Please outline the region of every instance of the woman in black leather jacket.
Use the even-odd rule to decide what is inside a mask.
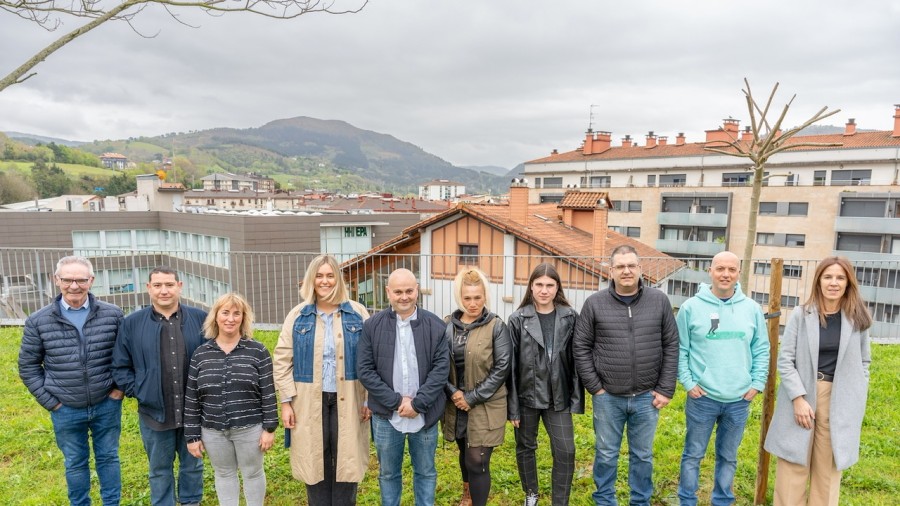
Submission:
[[[552,264],[542,263],[534,269],[529,279],[527,291],[518,309],[509,317],[508,326],[513,348],[513,360],[508,399],[508,418],[515,428],[516,458],[520,477],[525,495],[525,506],[537,505],[538,485],[536,458],[538,424],[542,419],[550,440],[553,460],[552,475],[552,505],[568,505],[575,464],[575,451],[572,413],[584,413],[583,388],[575,370],[572,351],[572,342],[577,314],[570,306],[563,292],[558,272]]]

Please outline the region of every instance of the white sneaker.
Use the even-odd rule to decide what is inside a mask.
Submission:
[[[524,503],[524,506],[537,506],[538,504],[538,495],[534,493],[531,493],[526,495]]]

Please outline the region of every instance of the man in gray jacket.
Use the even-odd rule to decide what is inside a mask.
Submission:
[[[652,475],[652,448],[660,409],[667,405],[675,392],[679,346],[677,327],[670,302],[662,291],[642,286],[639,258],[635,249],[627,244],[613,250],[610,260],[611,277],[608,288],[591,295],[585,302],[575,328],[573,351],[576,369],[586,389],[593,394],[593,421],[596,440],[593,475],[597,490],[592,494],[596,505],[617,505],[615,490],[618,457],[624,429],[628,426],[630,505],[649,505],[653,490]]]
[[[368,406],[373,412],[372,423],[373,437],[379,461],[379,480],[382,502],[386,506],[400,506],[404,447],[407,440],[412,464],[415,502],[417,506],[433,505],[437,478],[435,455],[438,437],[437,423],[444,410],[446,399],[443,391],[449,375],[450,357],[445,333],[446,325],[439,317],[417,306],[418,284],[412,272],[406,269],[397,269],[389,276],[386,290],[391,307],[376,313],[364,323],[357,350],[357,367],[359,380],[368,392]]]
[[[57,444],[65,458],[65,473],[69,500],[71,505],[91,505],[90,493],[89,442],[93,446],[96,469],[103,505],[119,505],[121,493],[121,474],[118,450],[121,427],[122,392],[112,378],[111,363],[118,325],[123,316],[121,308],[97,299],[89,292],[94,278],[93,265],[84,257],[68,256],[58,260],[54,277],[61,293],[53,302],[31,315],[26,321],[18,361],[20,377],[39,404],[49,411]]]

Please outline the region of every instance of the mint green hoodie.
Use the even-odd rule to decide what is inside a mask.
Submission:
[[[751,388],[762,391],[767,379],[769,360],[769,343],[764,316],[759,304],[744,295],[738,282],[733,296],[724,302],[712,293],[709,284],[702,283],[697,294],[682,304],[676,316],[680,345],[678,374],[679,380],[687,391],[698,385],[706,392],[708,397],[719,402],[736,402]]]

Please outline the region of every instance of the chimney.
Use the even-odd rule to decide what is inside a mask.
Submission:
[[[706,143],[719,142],[730,143],[738,139],[739,135],[739,120],[729,118],[723,120],[723,126],[714,130],[706,130]]]
[[[632,140],[630,136],[631,135],[626,135],[622,140],[622,147],[628,148],[632,147]]]
[[[752,142],[753,138],[752,127],[747,125],[741,135],[741,141],[750,142]]]
[[[658,145],[661,146],[666,146],[667,144],[667,136],[659,136],[658,139]]]
[[[522,178],[514,178],[511,183],[509,196],[510,220],[524,226],[526,222],[528,214],[528,184],[526,179]]]
[[[845,136],[850,136],[855,135],[856,129],[855,118],[849,118],[845,126],[845,132],[842,134]],[[895,129],[896,131],[896,126]]]
[[[892,137],[900,137],[900,104],[895,104],[894,127]]]
[[[598,200],[593,213],[592,250],[592,256],[596,259],[601,260],[607,258],[606,246],[608,226],[608,210],[611,203],[607,194],[603,194],[602,198]]]
[[[558,155],[558,151],[557,149],[553,149],[551,152],[551,156]]]
[[[685,145],[685,135],[683,132],[679,132],[677,136],[676,137],[676,144],[677,146],[681,146]]]
[[[611,133],[602,131],[595,133],[589,129],[586,134],[585,141],[583,147],[583,154],[586,155],[597,154],[602,153],[610,149],[611,143]]]
[[[656,147],[657,143],[657,139],[653,131],[649,131],[646,137],[646,148],[651,148]]]

